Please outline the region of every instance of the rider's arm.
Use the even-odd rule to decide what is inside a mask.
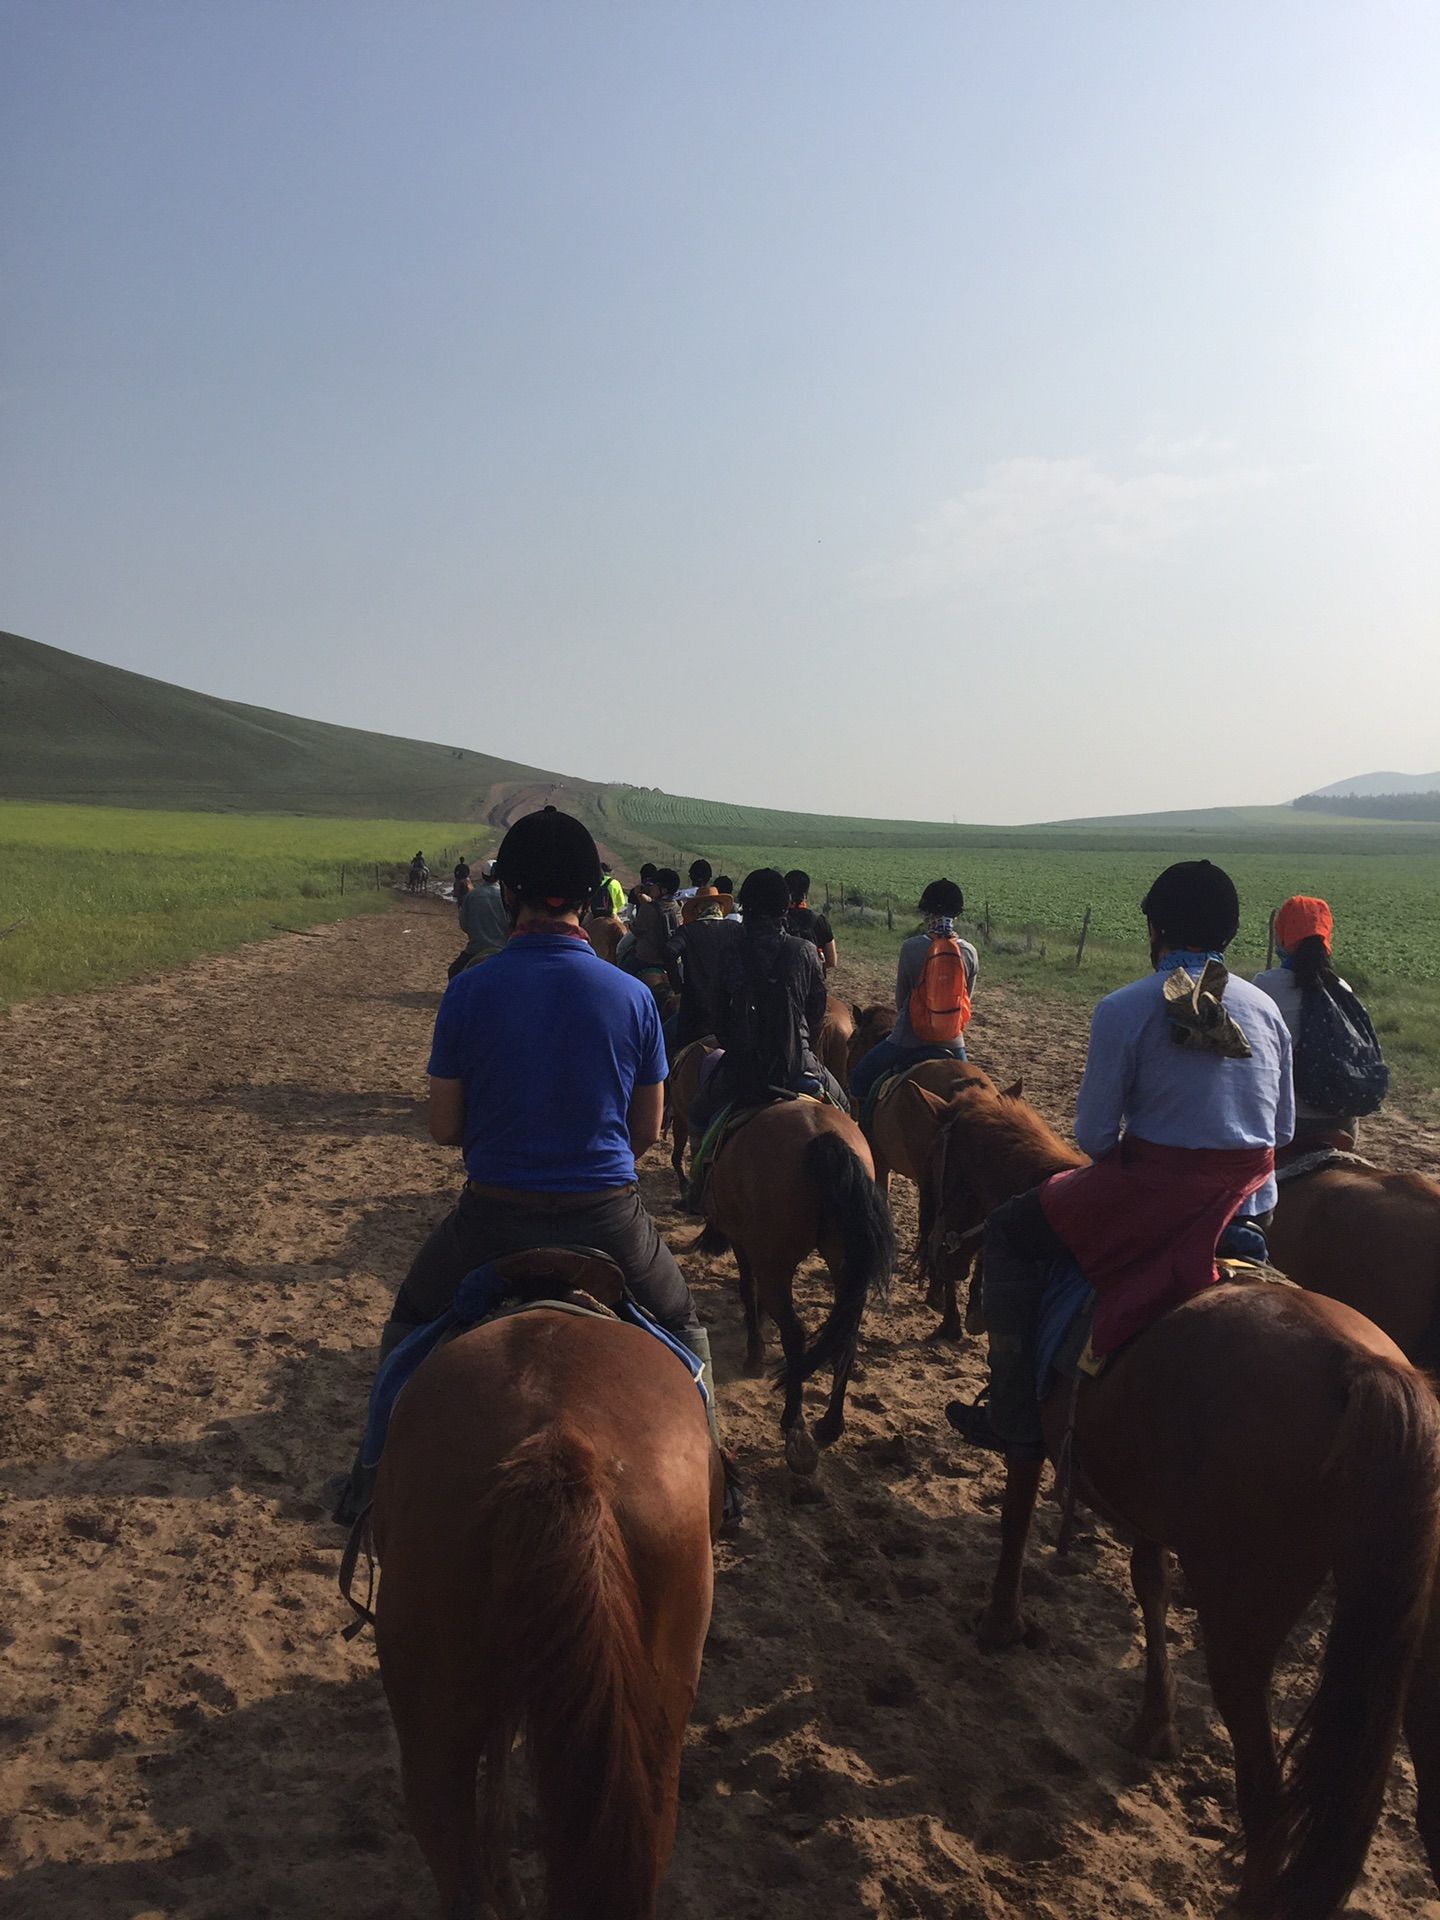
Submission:
[[[431,1077],[429,1081],[430,1092],[428,1115],[429,1130],[433,1140],[441,1146],[454,1146],[463,1144],[465,1114],[463,1080]]]
[[[636,1086],[633,1090],[628,1112],[628,1130],[631,1149],[637,1159],[660,1139],[662,1130],[664,1099],[664,1083],[646,1086]]]
[[[1278,1148],[1287,1144],[1294,1138],[1296,1112],[1293,1079],[1293,1043],[1289,1031],[1286,1027],[1280,1034],[1282,1057],[1280,1087],[1275,1120],[1274,1144]]]
[[[833,937],[823,946],[819,950],[824,969],[827,973],[838,965],[838,956],[836,942]]]
[[[1132,1071],[1133,1045],[1120,1010],[1111,999],[1099,1003],[1093,1015],[1085,1068],[1076,1102],[1075,1137],[1082,1151],[1097,1159],[1114,1149],[1120,1138]]]

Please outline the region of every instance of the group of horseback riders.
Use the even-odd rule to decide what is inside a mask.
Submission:
[[[759,868],[738,887],[697,859],[683,889],[676,870],[646,866],[628,899],[583,823],[550,807],[518,820],[458,903],[467,941],[438,1014],[429,1064],[431,1138],[462,1150],[467,1178],[457,1204],[417,1254],[381,1335],[382,1360],[412,1329],[446,1310],[466,1273],[502,1253],[563,1244],[599,1250],[621,1267],[633,1297],[709,1371],[709,1340],[687,1283],[641,1201],[635,1162],[661,1135],[668,1070],[678,1050],[708,1034],[720,1044],[689,1114],[692,1140],[721,1109],[807,1094],[859,1112],[880,1081],[934,1058],[962,1059],[980,960],[956,931],[964,893],[951,879],[932,881],[918,902],[924,925],[899,948],[893,1032],[853,1068],[848,1096],[814,1050],[826,1009],[825,974],[837,961],[833,928],[808,905],[809,876]],[[1354,1137],[1359,1113],[1378,1106],[1386,1078],[1369,1016],[1331,966],[1332,915],[1323,901],[1295,896],[1274,919],[1279,964],[1249,983],[1230,974],[1224,960],[1241,918],[1234,882],[1208,860],[1170,866],[1143,898],[1153,970],[1098,1003],[1076,1109],[1075,1138],[1091,1160],[994,1209],[984,1227],[983,1287],[992,1373],[987,1397],[946,1410],[962,1438],[1025,1458],[1041,1452],[1033,1356],[1040,1299],[1057,1259],[1074,1258],[1097,1293],[1096,1347],[1114,1346],[1213,1277],[1216,1248],[1227,1232],[1252,1253],[1275,1200],[1274,1155],[1297,1135]],[[358,1460],[336,1508],[351,1519],[365,1506],[374,1474]]]

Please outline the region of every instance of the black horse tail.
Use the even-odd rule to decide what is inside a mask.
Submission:
[[[868,1171],[850,1147],[832,1130],[818,1134],[805,1149],[805,1173],[819,1191],[820,1232],[838,1231],[844,1252],[832,1309],[800,1360],[799,1375],[801,1381],[853,1354],[870,1290],[884,1298],[895,1263],[895,1234],[888,1206]]]
[[[1273,1886],[1275,1920],[1300,1920],[1337,1911],[1360,1872],[1381,1807],[1412,1668],[1428,1621],[1433,1573],[1440,1544],[1440,1405],[1425,1379],[1409,1367],[1369,1354],[1352,1361],[1346,1403],[1326,1474],[1340,1525],[1334,1564],[1337,1595],[1318,1687],[1290,1741],[1280,1817],[1281,1867]]]

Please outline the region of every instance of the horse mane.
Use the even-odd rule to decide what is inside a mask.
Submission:
[[[958,1086],[939,1125],[962,1150],[967,1176],[988,1207],[1031,1188],[1052,1173],[1087,1164],[1087,1157],[1066,1142],[1038,1111],[1015,1092],[1002,1091],[977,1067],[972,1076]]]

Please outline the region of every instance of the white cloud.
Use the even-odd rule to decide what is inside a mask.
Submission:
[[[1201,437],[1168,447],[1171,465],[1151,465],[1123,476],[1088,458],[1019,457],[989,467],[979,484],[934,508],[915,527],[903,550],[861,573],[862,582],[886,598],[937,597],[977,582],[1026,584],[1043,589],[1170,546],[1221,518],[1233,500],[1274,483],[1271,469],[1231,467],[1195,470],[1196,456],[1217,454],[1223,444]]]

